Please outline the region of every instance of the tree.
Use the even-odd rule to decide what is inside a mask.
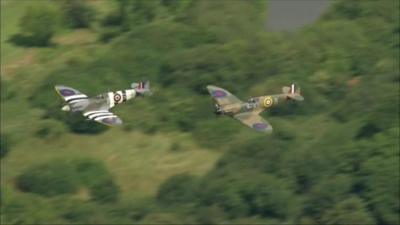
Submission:
[[[157,197],[161,202],[168,204],[177,204],[194,202],[196,199],[195,190],[197,186],[197,178],[187,174],[179,174],[174,176],[173,176],[161,185],[158,192]]]
[[[336,224],[361,224],[370,225],[375,224],[374,220],[369,213],[364,202],[360,198],[356,197],[352,197],[342,201],[337,204],[331,209],[326,211],[321,219],[323,224],[331,225]]]
[[[352,177],[344,175],[338,175],[324,179],[320,179],[320,182],[314,186],[308,195],[308,197],[305,201],[304,211],[311,216],[317,217],[322,214],[322,212],[329,208],[336,203],[346,198],[351,189],[352,183]]]
[[[119,193],[119,189],[118,187],[113,180],[109,177],[104,179],[103,179],[96,183],[90,187],[91,191],[91,195],[92,199],[98,202],[105,203],[112,202],[116,202],[118,199]]]
[[[60,161],[53,161],[40,165],[31,167],[19,176],[17,178],[17,187],[22,191],[35,193],[44,196],[53,196],[62,194],[73,193],[78,189],[77,183],[74,179],[75,173],[74,169],[71,164],[64,161]]]
[[[25,13],[21,18],[19,22],[21,33],[16,35],[12,39],[13,42],[19,45],[34,46],[46,46],[50,45],[52,37],[56,31],[58,20],[57,13],[55,9],[49,6],[45,5],[35,5],[28,8]]]
[[[7,154],[9,150],[9,146],[7,142],[6,141],[5,136],[1,134],[0,137],[0,158],[2,158]]]
[[[61,3],[61,8],[63,12],[64,19],[68,26],[72,28],[85,28],[90,27],[90,24],[94,18],[94,14],[95,12],[93,8],[88,5],[86,1],[80,0],[66,0]]]

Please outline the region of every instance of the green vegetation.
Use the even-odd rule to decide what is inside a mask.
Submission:
[[[6,224],[39,223],[70,224],[125,224],[134,223],[217,224],[221,223],[256,224],[399,224],[399,198],[399,62],[399,1],[335,1],[318,22],[291,33],[272,33],[264,30],[267,3],[260,1],[97,1],[75,1],[41,1],[40,7],[28,1],[2,1],[2,25],[1,118],[2,209],[1,222]],[[228,118],[216,118],[204,85],[212,83],[230,90],[240,98],[278,92],[293,81],[300,85],[305,99],[303,103],[287,102],[263,114],[275,127],[272,135],[259,134]],[[112,110],[124,120],[123,127],[111,129],[59,110],[63,104],[52,87],[57,84],[71,85],[89,96],[110,90],[128,89],[130,82],[150,79],[155,93],[150,98],[136,99]],[[44,25],[53,28],[44,48],[26,48],[9,41],[16,33],[32,35]],[[18,30],[18,23],[36,13],[42,15]],[[57,23],[39,22],[51,12],[61,20]],[[69,4],[63,11],[61,4]]]
[[[30,192],[49,197],[57,195],[76,193],[79,187],[84,187],[88,188],[92,199],[101,202],[114,202],[117,200],[119,191],[112,178],[101,163],[87,159],[79,159],[81,160],[64,161],[60,160],[56,160],[40,165],[34,166],[23,173],[17,178],[16,185],[22,192]]]
[[[74,28],[85,28],[90,27],[90,25],[94,18],[94,14],[95,12],[93,8],[87,3],[83,1],[75,0],[65,0],[61,2],[61,6],[60,7],[62,11],[65,22],[69,27]]]
[[[5,135],[1,134],[0,137],[0,158],[3,158],[9,151],[10,147],[5,137]]]
[[[58,15],[54,8],[50,7],[47,5],[34,5],[34,6],[27,8],[25,13],[21,19],[19,23],[22,33],[16,35],[12,37],[12,41],[17,45],[30,46],[46,46],[50,45],[50,41],[55,32],[57,25]]]

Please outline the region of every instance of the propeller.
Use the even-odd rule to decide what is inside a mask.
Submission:
[[[224,114],[223,109],[217,104],[213,105],[215,106],[215,111],[214,112],[217,116],[222,115]]]

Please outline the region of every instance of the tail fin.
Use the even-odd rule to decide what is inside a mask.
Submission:
[[[299,101],[303,101],[304,99],[302,95],[301,96],[301,91],[300,87],[297,87],[294,83],[289,87],[286,86],[282,88],[283,93],[286,94],[288,98]]]
[[[139,95],[148,96],[152,94],[151,90],[150,89],[150,81],[141,81],[143,82],[136,83],[132,83],[131,86]]]

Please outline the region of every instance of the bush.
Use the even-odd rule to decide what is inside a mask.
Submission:
[[[88,120],[84,117],[83,116],[78,114],[79,113],[68,113],[70,114],[66,115],[65,121],[70,130],[75,133],[86,134],[96,134],[101,133],[107,130],[109,128],[105,125],[101,124],[94,121]]]
[[[181,145],[178,141],[175,141],[170,145],[169,150],[173,152],[177,152],[182,150],[182,146]]]
[[[222,149],[222,148],[226,147],[226,143],[230,143],[231,141],[237,133],[237,129],[240,129],[241,124],[236,123],[229,118],[225,118],[221,117],[214,120],[206,120],[199,124],[193,132],[193,136],[198,143],[208,148],[218,148]]]
[[[44,120],[40,128],[36,131],[36,135],[41,138],[52,139],[60,137],[60,135],[64,133],[65,131],[65,129],[61,123],[53,120]]]
[[[118,200],[119,188],[111,178],[106,178],[99,181],[90,187],[91,195],[92,199],[98,202],[102,203],[115,202]]]
[[[101,34],[99,40],[105,43],[106,43],[110,42],[113,38],[117,37],[121,32],[119,29],[115,28],[104,28]]]
[[[10,84],[12,83],[3,79],[0,80],[1,88],[0,92],[1,101],[4,101],[9,100],[15,97],[17,92],[15,89],[15,87]]]
[[[368,212],[366,204],[359,198],[355,196],[344,200],[338,203],[333,207],[325,212],[322,217],[321,222],[328,225],[332,224],[375,224],[374,218]]]
[[[114,182],[112,177],[107,171],[105,166],[100,162],[90,159],[83,158],[66,161],[55,160],[39,165],[33,166],[17,177],[17,186],[21,191],[33,193],[48,197],[64,194],[71,194],[76,192],[81,187],[85,187],[89,188],[91,197],[94,201],[103,202],[113,202],[117,201],[119,193],[119,188]]]
[[[163,183],[160,187],[157,195],[157,199],[163,203],[168,204],[176,204],[196,202],[197,198],[196,193],[197,182],[197,178],[191,175],[185,174],[180,174],[171,177]]]
[[[18,45],[25,46],[46,46],[50,45],[52,36],[53,36],[56,30],[58,22],[58,19],[56,10],[46,5],[35,5],[28,8],[25,13],[21,18],[19,22],[21,33],[13,36],[11,39],[11,41]]]
[[[59,160],[32,167],[25,171],[24,173],[17,177],[16,186],[22,191],[26,192],[30,192],[44,196],[49,196],[47,197],[63,194],[72,193],[77,192],[78,184],[74,178],[75,174],[74,168],[71,164],[64,161],[57,161]]]
[[[63,12],[64,19],[68,27],[75,28],[85,28],[90,27],[90,23],[92,22],[94,18],[95,12],[93,8],[89,6],[87,2],[82,0],[66,0],[61,3],[61,8]]]
[[[381,131],[381,129],[376,124],[372,122],[367,122],[369,123],[364,124],[359,130],[356,136],[355,135],[355,139],[367,139],[372,137],[377,133]]]
[[[2,133],[0,136],[0,158],[3,158],[9,151],[9,146],[8,141],[7,143],[5,137]]]
[[[102,19],[101,24],[104,26],[118,26],[122,24],[122,16],[116,12],[112,12]]]
[[[297,214],[297,199],[285,181],[272,175],[268,175],[249,170],[227,174],[217,174],[221,171],[216,171],[209,176],[202,179],[203,188],[201,190],[201,205],[206,206],[214,205],[220,207],[231,218],[237,218],[256,215],[267,218],[286,219],[293,217]]]

